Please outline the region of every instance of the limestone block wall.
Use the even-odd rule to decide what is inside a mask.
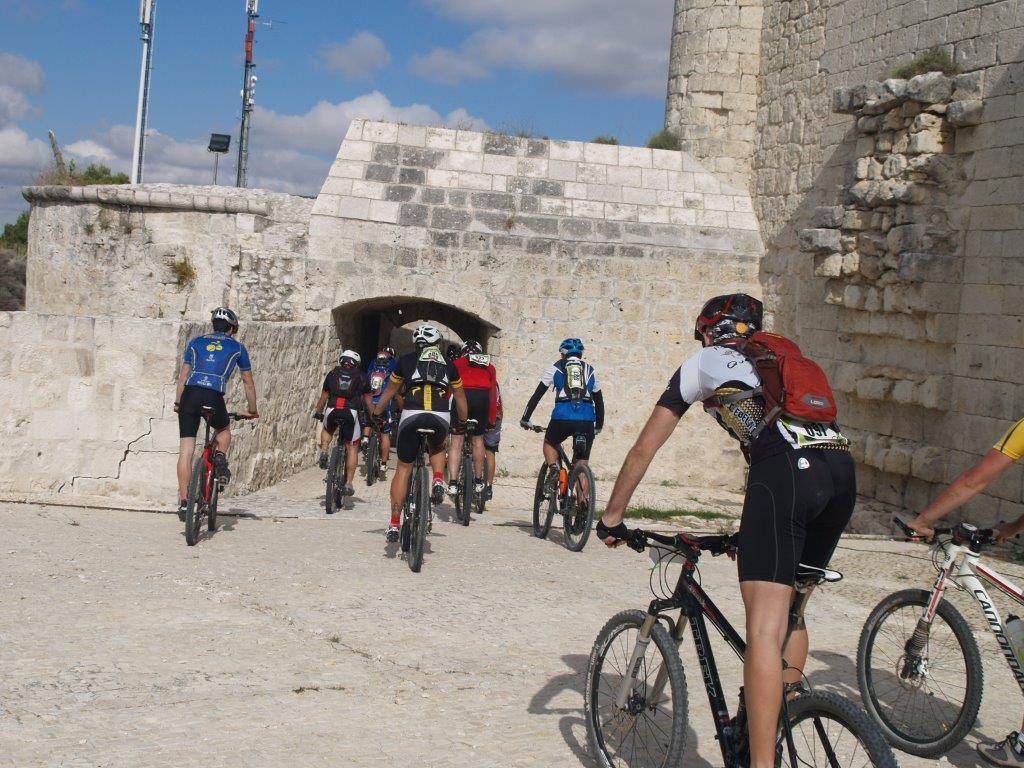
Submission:
[[[599,475],[612,475],[674,369],[697,347],[692,338],[692,319],[707,296],[733,289],[755,290],[761,246],[747,192],[704,168],[688,153],[582,143],[522,139],[503,135],[354,120],[311,214],[306,305],[328,308],[379,297],[411,296],[459,307],[497,329],[491,343],[509,416],[502,456],[514,472],[531,473],[539,457],[539,439],[514,427],[544,368],[556,359],[558,342],[566,336],[581,336],[605,386],[609,424],[593,457]],[[690,484],[737,485],[742,479],[740,454],[711,421],[694,413],[654,469],[654,477]],[[543,424],[551,408],[550,395],[534,417]]]
[[[155,318],[206,319],[211,308],[226,303],[240,308],[248,319],[299,322],[306,311],[291,287],[301,282],[311,200],[262,190],[158,184],[136,186],[64,187],[27,187],[23,194],[32,205],[27,272],[27,307],[28,311]],[[195,279],[181,282],[171,265],[187,261],[195,271]]]
[[[754,153],[763,5],[763,0],[676,0],[671,47],[665,121],[665,126],[680,137],[684,149],[709,168],[729,179],[734,185],[746,187]]]
[[[62,500],[109,505],[118,501],[171,506],[176,495],[175,464],[178,446],[177,418],[173,411],[174,390],[180,355],[187,340],[206,326],[178,321],[11,312],[0,313],[0,452],[0,497]],[[230,493],[255,489],[274,482],[309,464],[313,456],[309,382],[324,374],[324,350],[334,353],[330,329],[277,323],[247,323],[240,337],[251,351],[255,367],[262,420],[236,426],[231,455],[234,473]],[[228,399],[230,409],[245,409],[241,384],[236,380]]]
[[[843,381],[840,397],[845,421],[864,437],[860,479],[863,493],[897,505],[918,509],[937,489],[985,451],[1023,410],[1019,376],[1022,348],[1019,274],[1024,232],[1020,203],[1024,196],[1024,115],[1020,110],[1024,67],[1024,19],[1021,2],[897,3],[882,7],[862,0],[768,1],[761,44],[762,86],[758,101],[758,144],[754,162],[754,199],[767,250],[760,277],[779,329],[795,335]],[[912,125],[865,131],[894,96],[883,87],[893,68],[934,46],[951,54],[963,72],[940,101],[979,101],[968,125],[939,107],[930,113],[939,127],[923,131],[940,163],[923,169],[884,168],[887,150],[877,144],[883,134],[905,130],[912,139]],[[878,192],[863,181],[912,179],[945,196],[938,221],[888,222],[926,226],[898,231],[890,244],[884,215],[854,217],[867,239],[884,235],[880,252],[890,252],[890,262],[877,277],[837,294],[835,259],[823,269],[823,255],[832,252],[828,237],[849,238],[846,214],[875,208],[860,192]],[[1021,475],[1014,471],[987,495],[968,506],[967,514],[982,523],[1021,513]],[[858,89],[878,110],[878,115],[832,112],[836,88]],[[906,276],[915,271],[919,280],[888,294],[914,300],[885,302],[885,292],[869,290],[888,272],[901,282],[900,259]],[[907,249],[894,241],[906,234],[930,241]],[[933,205],[911,205],[910,214],[935,213]],[[800,232],[832,229],[834,234],[805,235],[801,251]],[[877,206],[907,202],[874,197]],[[837,228],[832,210],[842,208],[843,222]],[[904,251],[925,254],[923,259],[900,256]]]

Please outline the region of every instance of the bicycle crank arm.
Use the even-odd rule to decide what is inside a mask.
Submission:
[[[633,684],[638,674],[649,644],[651,640],[651,634],[657,618],[655,614],[648,614],[639,632],[638,638],[627,668],[628,673],[623,679],[616,694],[616,706],[620,709],[625,709],[630,696],[634,688]]]

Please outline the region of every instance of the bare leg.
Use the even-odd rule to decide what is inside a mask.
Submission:
[[[558,455],[556,447],[546,442],[543,443],[543,451],[545,463],[549,466],[558,462]]]
[[[497,452],[493,451],[488,451],[489,456],[489,460],[487,463],[487,485],[493,485],[494,479],[496,475],[496,464]]]
[[[391,522],[396,525],[400,522],[402,509],[408,494],[409,484],[412,468],[411,464],[400,461],[398,461],[395,472],[393,476],[390,490],[391,512]]]
[[[389,461],[391,445],[391,441],[390,434],[380,434],[380,455],[382,464],[386,465]]]
[[[188,492],[188,486],[191,470],[191,466],[195,451],[196,438],[181,438],[179,444],[179,454],[177,462],[177,474],[179,493],[179,500],[187,498]]]
[[[474,479],[483,477],[483,469],[485,452],[484,441],[482,436],[472,436],[472,449],[474,465],[475,466]]]
[[[322,451],[329,451],[333,438],[333,434],[323,427],[320,432],[320,446]]]
[[[445,461],[446,457],[443,448],[442,449],[430,455],[430,463],[432,470],[434,476],[443,475],[445,468]]]
[[[225,428],[217,432],[215,438],[216,448],[226,456],[227,455],[231,440],[231,432],[230,427],[225,427]]]
[[[782,695],[782,649],[787,629],[792,590],[788,585],[760,581],[746,581],[739,584],[746,611],[747,652],[744,668],[744,685],[749,722],[748,728],[751,750],[751,768],[773,768],[775,761],[775,740]]]
[[[791,633],[784,649],[783,657],[788,665],[783,674],[784,684],[800,682],[806,663],[809,647],[809,637],[806,628],[801,626]],[[800,615],[802,621],[803,613],[806,608],[807,600],[805,600]]]
[[[345,484],[351,485],[357,467],[359,455],[358,451],[359,445],[359,441],[346,443],[346,477]]]
[[[448,465],[450,474],[449,478],[451,482],[457,482],[461,466],[462,451],[465,435],[453,434],[451,436],[448,460]]]

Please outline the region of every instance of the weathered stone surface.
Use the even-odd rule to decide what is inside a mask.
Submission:
[[[840,251],[840,244],[839,231],[835,229],[809,228],[800,231],[800,249],[805,252],[826,253]]]
[[[907,81],[906,90],[907,97],[922,103],[933,104],[949,100],[953,90],[953,80],[940,72],[931,72],[916,76]]]
[[[946,114],[947,118],[952,125],[959,127],[977,125],[981,123],[983,114],[983,102],[979,99],[972,100],[953,101],[948,105]]]

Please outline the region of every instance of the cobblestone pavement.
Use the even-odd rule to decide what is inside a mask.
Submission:
[[[598,630],[613,613],[649,601],[647,559],[634,553],[594,546],[574,556],[553,540],[537,541],[528,534],[526,505],[506,503],[499,489],[493,510],[466,529],[452,522],[448,504],[438,513],[422,573],[414,575],[383,541],[383,488],[360,489],[360,501],[329,520],[318,509],[318,473],[309,473],[271,492],[225,501],[226,507],[265,517],[224,517],[220,530],[188,549],[175,515],[0,503],[0,588],[0,766],[561,766],[588,765],[580,695],[587,656]],[[819,685],[855,692],[852,655],[861,624],[882,593],[930,581],[931,564],[891,554],[925,555],[923,547],[850,539],[834,560],[848,577],[810,605],[809,618],[815,650],[809,676]],[[968,739],[1000,736],[1018,724],[1021,699],[987,634],[981,637],[988,683],[979,726]],[[687,766],[720,765],[693,653],[683,646],[690,687],[692,728]],[[702,567],[705,584],[734,618],[740,617],[734,565],[710,559]],[[736,691],[738,667],[726,651],[719,659],[730,693]],[[976,765],[970,745],[949,756],[954,766]],[[310,518],[286,519],[272,515],[310,513]],[[927,764],[904,757],[903,766]]]

